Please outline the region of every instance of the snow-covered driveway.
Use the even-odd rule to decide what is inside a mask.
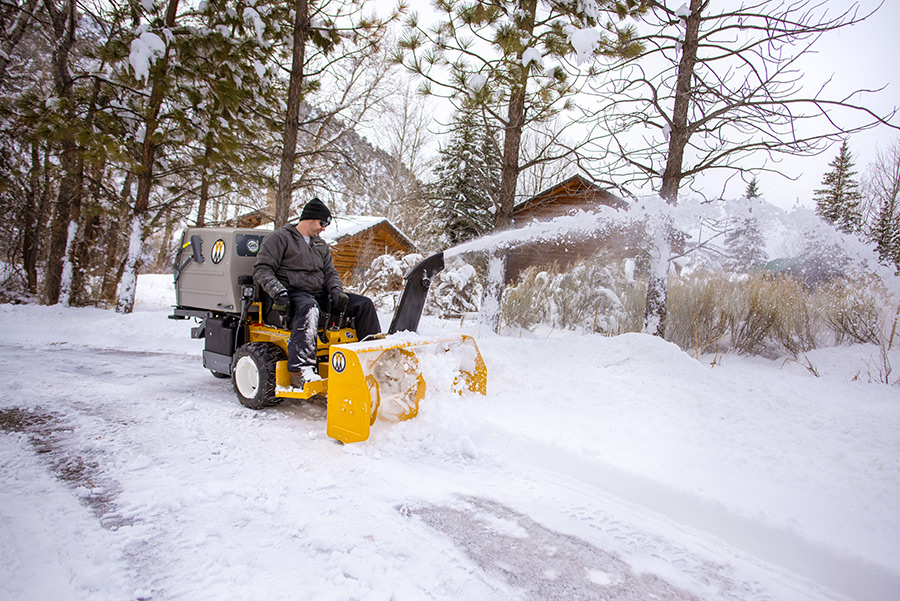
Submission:
[[[0,355],[0,600],[397,599],[648,599],[769,600],[890,599],[900,588],[900,440],[900,395],[895,387],[851,381],[845,374],[866,350],[848,349],[811,355],[824,377],[815,378],[797,365],[726,357],[725,365],[711,369],[660,340],[641,336],[611,338],[568,336],[531,340],[478,336],[490,373],[488,398],[435,395],[410,423],[376,424],[369,442],[343,446],[326,437],[324,403],[294,403],[255,413],[237,404],[229,381],[215,379],[199,365],[199,343],[188,338],[190,323],[166,321],[164,310],[119,316],[107,311],[1,306],[0,323],[7,334]]]

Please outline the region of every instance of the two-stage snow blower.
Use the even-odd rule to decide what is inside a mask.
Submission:
[[[451,373],[451,389],[486,394],[487,371],[474,339],[465,335],[428,339],[415,335],[432,278],[445,267],[442,252],[421,261],[405,277],[405,286],[387,334],[372,340],[358,341],[354,327],[344,316],[323,312],[319,326],[317,356],[319,380],[311,380],[301,389],[291,388],[286,359],[290,331],[283,327],[280,317],[271,310],[271,300],[252,279],[252,268],[263,239],[272,232],[242,228],[189,228],[184,232],[174,268],[176,302],[171,319],[199,319],[199,326],[192,328],[192,338],[204,338],[203,365],[216,377],[232,379],[234,390],[241,404],[252,409],[262,409],[288,399],[309,399],[318,395],[327,398],[327,435],[345,443],[365,441],[378,416],[397,422],[415,417],[428,388],[423,366],[439,364],[441,374]]]

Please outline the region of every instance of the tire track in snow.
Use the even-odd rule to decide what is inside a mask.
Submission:
[[[618,515],[630,515],[637,522],[659,522],[664,529],[674,527],[680,531],[675,538],[679,540],[688,537],[698,541],[705,538],[721,549],[721,543],[754,557],[778,571],[783,569],[809,581],[809,591],[815,591],[817,583],[827,586],[837,593],[859,601],[884,601],[900,590],[900,578],[880,567],[856,558],[842,555],[836,551],[803,538],[798,534],[735,514],[720,506],[616,468],[559,446],[522,440],[516,442],[510,452],[526,465],[525,472],[540,470],[541,476],[594,499],[599,505],[608,507]],[[794,590],[798,597],[815,601],[815,593]],[[789,589],[794,588],[793,578],[787,575],[779,581]]]
[[[651,598],[660,601],[699,601],[698,597],[674,586],[656,574],[634,572],[629,565],[616,555],[598,548],[578,538],[548,529],[527,516],[493,500],[477,497],[461,497],[462,505],[433,505],[403,509],[408,515],[416,517],[448,537],[473,561],[490,575],[504,581],[533,601],[600,601],[613,599],[617,601],[644,601]]]

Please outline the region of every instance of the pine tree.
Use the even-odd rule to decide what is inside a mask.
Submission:
[[[822,184],[823,188],[815,191],[814,197],[819,215],[846,233],[858,232],[861,228],[862,223],[861,204],[862,196],[859,190],[859,182],[853,178],[856,172],[853,168],[854,163],[848,142],[845,138],[842,144],[838,156],[830,163],[831,171],[825,174]]]
[[[734,268],[741,271],[746,271],[758,266],[766,261],[765,240],[759,228],[756,217],[749,217],[742,220],[736,228],[728,234],[726,241],[731,259],[731,263]]]
[[[871,239],[875,242],[879,256],[883,262],[900,267],[900,213],[898,215],[897,196],[884,199],[870,233]]]
[[[745,193],[744,197],[748,200],[753,200],[758,198],[761,196],[758,187],[758,181],[756,176],[753,176],[751,180],[748,184]]]
[[[196,207],[196,226],[204,226],[210,201],[233,192],[245,198],[253,196],[252,186],[263,187],[262,175],[277,132],[278,106],[283,94],[283,86],[274,75],[272,63],[280,58],[278,45],[271,41],[281,35],[279,28],[287,18],[283,10],[264,9],[262,3],[227,0],[208,0],[188,16],[195,22],[202,23],[204,35],[194,35],[177,49],[179,67],[173,78],[176,83],[170,95],[179,102],[174,102],[168,136],[169,168],[163,180],[172,198],[182,197]]]
[[[732,266],[736,269],[743,271],[751,269],[765,261],[767,257],[765,250],[765,240],[760,230],[757,219],[752,213],[755,200],[761,197],[758,188],[758,179],[754,176],[748,184],[744,196],[748,204],[748,216],[740,220],[734,229],[726,236],[726,244],[729,250]]]
[[[868,169],[863,182],[864,195],[869,203],[870,212],[873,216],[868,231],[869,239],[875,243],[881,260],[887,264],[893,263],[900,269],[900,205],[900,143],[899,138],[887,149],[878,151],[875,159]]]
[[[439,163],[434,172],[436,181],[431,190],[435,212],[435,225],[443,232],[446,244],[453,245],[473,238],[492,230],[499,194],[501,164],[494,132],[471,104],[456,113],[449,144],[441,149]]]

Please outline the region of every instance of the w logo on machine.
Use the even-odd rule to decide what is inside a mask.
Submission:
[[[224,240],[220,238],[214,244],[211,253],[211,259],[214,264],[218,264],[224,259],[225,255],[226,244]]]
[[[336,373],[342,373],[346,368],[346,358],[344,354],[340,352],[334,352],[332,359],[332,367]]]

